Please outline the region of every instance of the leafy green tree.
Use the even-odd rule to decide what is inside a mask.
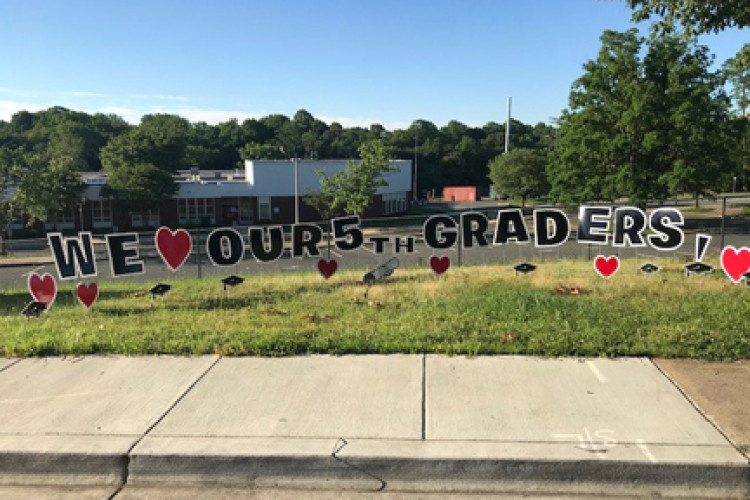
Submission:
[[[171,197],[178,190],[172,176],[175,171],[186,166],[187,143],[191,125],[185,119],[172,115],[147,115],[142,118],[140,126],[114,139],[101,150],[102,165],[108,176],[108,182],[103,191],[104,195],[115,200],[124,207],[134,210],[158,207],[162,201]]]
[[[5,242],[5,237],[9,232],[13,217],[14,206],[15,184],[17,184],[22,168],[19,161],[19,150],[2,145],[0,147],[0,253],[4,255],[6,253]]]
[[[733,136],[738,139],[733,150],[732,155],[739,168],[740,187],[746,186],[750,180],[750,44],[745,44],[735,57],[729,59],[723,66],[723,71],[732,87],[731,94],[739,112],[738,116],[733,121],[734,132]]]
[[[723,78],[718,73],[708,70],[713,60],[705,46],[696,46],[695,42],[676,37],[661,37],[650,41],[649,51],[644,60],[645,71],[652,88],[650,105],[654,107],[653,143],[655,156],[667,167],[662,179],[673,195],[688,193],[693,195],[697,206],[701,195],[728,189],[734,166],[731,155],[734,141],[729,111],[730,101],[723,89]]]
[[[317,211],[322,220],[326,221],[333,217],[337,213],[334,207],[334,202],[335,196],[328,190],[320,190],[311,192],[305,195],[303,199],[304,203]]]
[[[271,140],[273,138],[274,132],[270,127],[260,120],[254,119],[248,119],[243,122],[241,126],[246,143],[250,143],[254,142],[259,143],[264,143]]]
[[[359,149],[361,161],[349,161],[343,171],[321,179],[321,193],[330,200],[330,206],[333,211],[343,210],[346,214],[361,214],[371,203],[377,188],[387,185],[382,176],[393,169],[390,148],[385,145],[382,140],[375,140],[364,143]]]
[[[659,34],[669,34],[675,31],[678,25],[684,26],[685,32],[688,36],[702,33],[717,32],[730,27],[744,28],[750,26],[750,9],[746,0],[626,0],[629,6],[634,9],[633,20],[638,21],[649,20],[653,15],[662,18],[654,25]]]
[[[334,217],[337,212],[334,206],[335,198],[335,194],[330,190],[322,190],[311,192],[304,196],[303,200],[305,204],[316,210],[323,221],[326,221],[327,258],[330,259],[331,241],[331,228],[330,219]]]
[[[288,159],[277,145],[273,143],[253,143],[245,144],[245,146],[239,149],[239,154],[242,160],[259,160],[282,159]]]
[[[73,210],[80,202],[82,192],[85,186],[79,172],[75,168],[74,162],[71,158],[57,157],[48,160],[40,154],[26,154],[22,160],[22,168],[18,174],[17,184],[13,201],[14,209],[29,216],[29,226],[38,221],[55,220],[64,213]]]
[[[726,152],[731,149],[726,97],[721,88],[721,78],[709,70],[711,59],[705,47],[697,47],[694,42],[675,37],[650,38],[644,56],[640,57],[646,41],[633,30],[623,33],[608,31],[602,35],[602,46],[597,59],[584,64],[585,73],[574,83],[570,98],[570,110],[562,114],[556,150],[548,170],[553,196],[560,201],[574,203],[582,201],[628,197],[639,205],[653,199],[663,199],[670,194],[690,193],[696,196],[725,187],[727,168],[731,171],[731,162]]]
[[[515,197],[520,196],[524,207],[528,198],[546,195],[550,188],[546,174],[547,157],[540,151],[528,149],[515,149],[498,156],[489,164],[490,178],[498,191]]]
[[[639,55],[644,41],[633,29],[623,33],[606,30],[601,38],[602,46],[596,59],[584,64],[584,74],[574,82],[569,101],[570,111],[564,112],[560,120],[560,133],[557,153],[548,171],[553,197],[564,203],[576,203],[601,199],[612,200],[624,195],[643,201],[664,195],[667,188],[657,182],[665,167],[656,163],[650,150],[653,108],[648,105],[647,85]]]
[[[186,167],[185,161],[187,148],[188,127],[187,121],[178,117],[163,120],[158,114],[151,117],[144,117],[140,126],[131,130],[127,133],[119,136],[110,141],[101,151],[101,159],[104,170],[110,173],[115,169],[125,165],[133,165],[139,163],[150,163],[170,173]]]
[[[137,163],[133,164],[125,164],[113,170],[108,174],[107,183],[102,189],[102,195],[116,200],[121,207],[130,210],[139,211],[158,208],[163,200],[171,198],[177,192],[178,187],[173,178],[172,174],[152,164],[146,163]]]
[[[732,87],[732,97],[736,103],[742,117],[747,117],[750,106],[750,42],[742,47],[736,56],[727,60],[723,66],[723,71]]]

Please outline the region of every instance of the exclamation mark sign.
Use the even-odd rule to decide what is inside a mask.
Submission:
[[[705,255],[709,246],[712,236],[704,234],[696,234],[696,241],[695,252],[696,262],[701,262]]]

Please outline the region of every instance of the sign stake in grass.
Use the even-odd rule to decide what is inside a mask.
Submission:
[[[167,292],[171,290],[172,286],[168,284],[163,283],[159,283],[151,288],[149,291],[151,295],[152,301],[158,296],[164,296]]]
[[[516,276],[520,274],[525,275],[534,271],[538,268],[536,266],[530,263],[523,263],[514,267],[514,275]]]
[[[640,271],[646,276],[648,276],[656,273],[660,271],[661,269],[659,266],[652,263],[647,263],[640,267]]]
[[[224,297],[225,301],[227,299],[227,295],[228,289],[239,285],[244,282],[244,278],[235,275],[231,275],[222,279],[221,281],[223,285]]]
[[[702,262],[695,262],[685,266],[686,276],[689,277],[693,274],[698,275],[708,274],[713,272],[714,268],[711,266]]]
[[[25,306],[21,312],[22,315],[26,317],[27,321],[33,317],[39,317],[47,308],[47,303],[35,300],[30,302]]]

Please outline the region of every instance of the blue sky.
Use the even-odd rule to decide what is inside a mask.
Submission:
[[[132,123],[148,112],[174,112],[194,121],[215,122],[281,113],[290,115],[302,107],[327,122],[335,120],[347,126],[383,123],[387,128],[404,127],[419,117],[443,125],[453,118],[471,125],[504,120],[506,96],[513,96],[513,117],[528,123],[547,121],[565,108],[571,83],[580,75],[583,62],[596,56],[601,32],[606,29],[624,30],[630,27],[630,11],[623,0],[473,0],[467,1],[343,0],[273,1],[187,0],[67,1],[6,0],[0,3],[0,119],[8,120],[19,108],[35,111],[55,104],[90,112],[118,113]],[[731,30],[721,34],[701,37],[721,62],[750,40],[748,31]]]

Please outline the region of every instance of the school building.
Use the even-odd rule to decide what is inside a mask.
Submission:
[[[115,201],[102,197],[101,189],[107,182],[107,174],[102,172],[81,173],[86,185],[78,208],[62,215],[55,223],[45,223],[45,230],[79,230],[122,231],[154,228],[164,225],[175,227],[243,226],[261,224],[292,224],[295,218],[295,164],[290,160],[246,160],[244,171],[196,170],[178,172],[174,177],[179,189],[173,198],[162,202],[159,208],[150,211],[136,212],[123,209]],[[382,177],[386,185],[378,189],[370,206],[362,217],[372,217],[397,215],[408,212],[412,186],[412,164],[410,160],[396,160],[392,162],[393,170]],[[334,174],[343,170],[348,160],[297,160],[297,172],[300,221],[319,221],[323,218],[311,207],[305,204],[305,196],[319,190],[321,176]],[[13,225],[22,228],[22,222]]]

